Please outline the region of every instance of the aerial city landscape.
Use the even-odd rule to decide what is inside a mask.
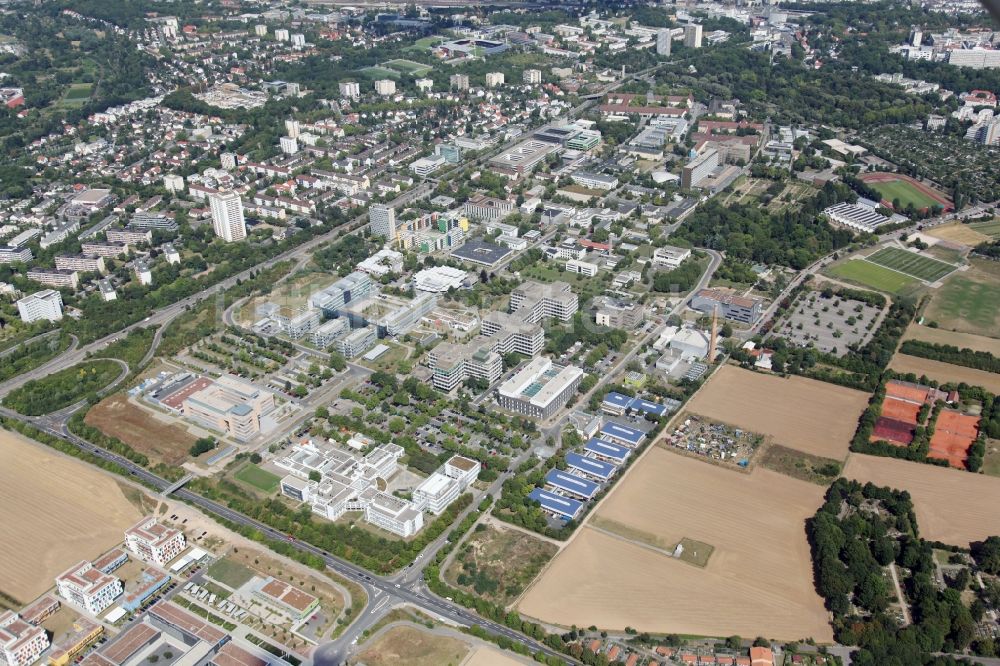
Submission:
[[[517,666],[531,663],[612,666],[879,666],[1000,664],[1000,22],[976,1],[580,0],[0,0],[0,666]]]

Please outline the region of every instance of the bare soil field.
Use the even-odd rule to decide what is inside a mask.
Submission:
[[[728,365],[721,368],[695,396],[688,405],[689,411],[718,421],[773,437],[774,441],[785,446],[814,455],[842,461],[847,454],[850,441],[857,427],[857,420],[866,407],[869,396],[862,392],[802,377],[783,378],[754,372]]]
[[[964,471],[890,458],[852,453],[843,472],[845,477],[908,491],[913,499],[921,536],[927,539],[965,547],[972,541],[978,541],[1000,533],[1000,513],[996,509],[1000,499],[1000,481],[985,475],[970,474]]]
[[[950,345],[960,348],[968,348],[973,350],[986,352],[1000,356],[1000,339],[993,338],[975,334],[953,331],[925,326],[914,323],[909,326],[904,336],[904,340],[912,339],[942,345]]]
[[[451,636],[436,635],[413,627],[401,625],[392,627],[381,633],[355,658],[349,663],[370,666],[388,666],[398,664],[406,664],[414,666],[458,666],[470,651],[469,645]]]
[[[832,641],[832,633],[821,598],[814,592],[810,554],[803,523],[822,503],[824,488],[760,468],[746,475],[652,447],[600,506],[595,524],[605,525],[604,532],[585,526],[560,553],[522,599],[518,610],[541,620],[567,626],[573,624],[619,630],[627,626],[643,631],[715,636],[760,634],[788,640],[812,637],[821,642]],[[666,555],[663,549],[643,543],[641,534],[654,534],[663,545],[690,538],[715,547],[704,569]],[[617,523],[629,527],[621,537],[609,533],[607,526]]]
[[[929,378],[942,383],[953,382],[964,382],[970,385],[980,386],[996,394],[1000,391],[1000,374],[955,365],[943,362],[897,353],[890,363],[890,368],[895,371],[903,373],[913,373],[919,377],[925,375]]]
[[[990,241],[990,237],[974,229],[968,225],[957,222],[945,224],[923,232],[930,236],[951,242],[973,247],[982,243]]]
[[[160,419],[145,409],[132,403],[125,394],[116,394],[102,401],[89,410],[85,418],[87,424],[97,428],[106,435],[117,438],[139,452],[148,456],[153,460],[176,464],[186,459],[190,448],[197,438],[180,425],[172,424]]]
[[[140,518],[140,514],[126,498],[115,481],[110,477],[81,463],[60,455],[7,430],[0,430],[0,506],[5,507],[0,526],[0,589],[22,602],[29,602],[53,585],[53,578],[82,559],[93,559],[124,539],[122,532]]]

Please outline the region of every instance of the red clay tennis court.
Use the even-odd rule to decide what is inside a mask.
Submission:
[[[928,456],[936,459],[947,460],[950,466],[964,469],[968,456],[968,451],[978,435],[978,426],[980,417],[965,415],[953,410],[942,410],[938,417],[934,433],[930,441]]]
[[[919,423],[917,418],[921,405],[887,396],[883,402],[881,412],[882,416],[886,418],[914,424]]]
[[[897,380],[892,380],[886,383],[886,399],[890,397],[917,403],[918,405],[928,401],[933,390],[927,387]]]

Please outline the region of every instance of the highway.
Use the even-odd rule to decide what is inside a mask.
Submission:
[[[257,531],[271,539],[285,542],[298,551],[321,557],[330,570],[362,586],[369,596],[369,607],[374,598],[383,595],[391,601],[386,606],[407,602],[431,615],[458,626],[477,626],[491,635],[502,636],[529,649],[533,653],[540,652],[575,663],[572,659],[503,625],[480,617],[458,605],[439,598],[422,585],[422,575],[414,575],[409,568],[391,577],[377,576],[360,567],[335,557],[312,545],[295,539],[262,523],[182,487],[174,493],[175,497],[198,507],[205,513]],[[126,470],[136,480],[161,492],[172,486],[171,482],[120,456],[83,440],[70,432],[65,422],[57,424],[49,417],[29,418],[4,407],[0,407],[0,415],[29,424],[49,434],[72,444],[92,455],[113,463]],[[332,645],[337,649],[324,651],[322,665],[327,666],[341,663],[339,642]],[[444,544],[447,538],[447,532],[423,552],[423,567],[434,556],[427,551]],[[469,510],[475,507],[474,501]]]

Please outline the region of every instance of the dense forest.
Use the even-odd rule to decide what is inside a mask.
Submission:
[[[816,213],[831,205],[844,201],[856,201],[856,196],[847,185],[828,183],[811,199],[804,201],[799,209],[770,213],[758,206],[735,204],[724,205],[717,199],[711,199],[700,206],[671,237],[685,240],[694,246],[725,251],[729,259],[803,269],[819,257],[849,245],[855,239],[849,230],[834,228],[818,217]]]

